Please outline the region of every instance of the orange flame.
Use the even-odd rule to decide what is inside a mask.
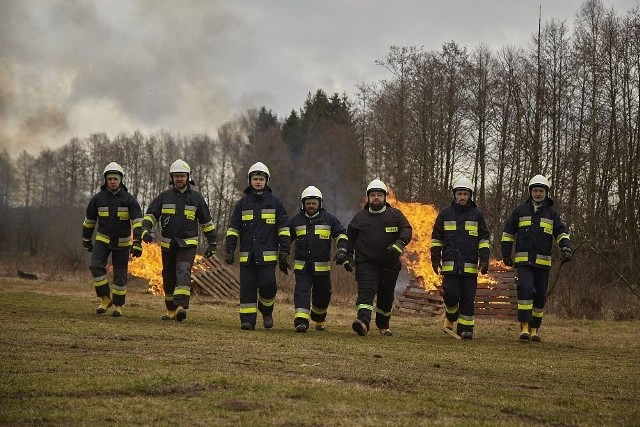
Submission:
[[[430,255],[431,245],[431,236],[438,212],[433,205],[425,204],[414,202],[403,202],[395,198],[394,193],[390,190],[387,200],[391,206],[401,210],[413,228],[413,236],[411,241],[401,258],[403,263],[414,277],[415,276],[421,286],[428,290],[434,290],[441,286],[441,276],[435,274],[431,265],[431,259]],[[496,281],[490,277],[478,275],[478,283],[495,283]],[[492,260],[490,266],[495,267],[499,264],[505,269],[501,262]]]
[[[164,291],[162,283],[162,263],[161,248],[158,243],[143,243],[143,252],[141,257],[131,259],[129,263],[129,273],[134,276],[149,280],[148,289],[154,295],[164,296]],[[196,264],[203,257],[199,255],[196,255]]]

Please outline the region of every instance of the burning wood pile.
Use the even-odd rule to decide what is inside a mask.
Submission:
[[[192,271],[192,294],[197,295],[206,295],[220,299],[239,299],[239,280],[233,272],[225,265],[215,255],[208,259],[197,255]],[[130,260],[129,273],[134,276],[149,280],[149,291],[155,295],[164,295],[162,283],[162,259],[160,246],[154,242],[150,244],[143,244],[143,256]]]

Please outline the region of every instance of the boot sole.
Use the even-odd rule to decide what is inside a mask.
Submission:
[[[112,302],[108,304],[106,308],[104,308],[100,307],[100,306],[96,308],[96,314],[102,314],[106,313],[108,308],[110,308],[113,304]]]
[[[368,330],[363,322],[357,319],[352,323],[352,329],[360,336],[366,336],[368,332]]]
[[[187,318],[187,314],[186,310],[182,309],[184,310],[179,310],[176,315],[176,318],[175,318],[177,322],[181,322],[185,320]]]
[[[538,335],[535,335],[531,336],[530,340],[536,342],[540,342],[541,340],[541,339]]]
[[[295,328],[296,333],[306,333],[306,332],[308,328],[304,325],[297,325]]]
[[[519,335],[519,339],[523,341],[529,341],[531,338],[529,334],[527,333],[522,333]]]

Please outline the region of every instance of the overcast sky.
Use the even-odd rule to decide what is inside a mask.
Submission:
[[[281,117],[302,106],[308,92],[321,88],[328,93],[345,92],[352,96],[358,83],[375,81],[388,76],[374,61],[384,58],[391,45],[423,47],[428,50],[437,50],[450,39],[470,50],[482,42],[496,51],[507,44],[526,48],[537,28],[538,10],[541,4],[543,20],[565,20],[570,29],[582,1],[576,0],[273,0],[97,0],[75,1],[37,0],[0,0],[0,147],[7,147],[13,157],[24,148],[35,154],[43,147],[58,148],[74,136],[83,137],[102,131],[114,137],[119,131],[141,130],[147,133],[162,129],[185,134],[208,132],[213,135],[219,125],[252,107],[265,106]],[[637,5],[639,0],[601,0],[606,8],[614,8],[621,16]]]

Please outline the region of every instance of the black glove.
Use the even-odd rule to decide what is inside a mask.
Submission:
[[[440,262],[436,260],[432,260],[432,267],[434,272],[438,275],[440,274],[441,268]]]
[[[564,247],[563,249],[562,247],[562,252],[561,263],[565,263],[570,261],[572,257],[572,249],[568,247]]]
[[[141,234],[141,238],[145,243],[149,243],[153,242],[153,237],[152,233],[145,229],[144,229]]]
[[[343,265],[346,261],[347,260],[346,255],[346,250],[344,249],[338,249],[338,250],[335,255],[334,259],[337,265]]]
[[[91,240],[83,240],[82,246],[89,252],[92,252],[93,250],[93,244]]]
[[[482,275],[486,275],[488,272],[489,265],[488,262],[481,262],[480,265],[480,271]]]
[[[343,264],[342,264],[346,271],[349,272],[353,272],[353,255],[351,254],[345,256],[345,260]]]
[[[136,258],[141,256],[142,254],[142,245],[140,240],[134,239],[132,248],[131,249],[131,256]]]
[[[513,267],[514,263],[512,258],[510,257],[503,257],[503,262],[506,266],[511,267]]]
[[[288,270],[292,267],[289,265],[287,260],[288,254],[287,252],[280,252],[278,256],[278,265],[280,270],[286,275],[288,275]]]
[[[203,255],[204,255],[205,258],[209,258],[215,254],[216,250],[216,244],[215,242],[213,243],[209,243],[205,250]]]
[[[388,246],[386,250],[389,255],[396,257],[400,256],[402,254],[405,245],[403,241],[398,239],[392,244]]]
[[[234,263],[234,253],[232,252],[226,252],[224,259],[225,263],[229,265],[233,265]]]

